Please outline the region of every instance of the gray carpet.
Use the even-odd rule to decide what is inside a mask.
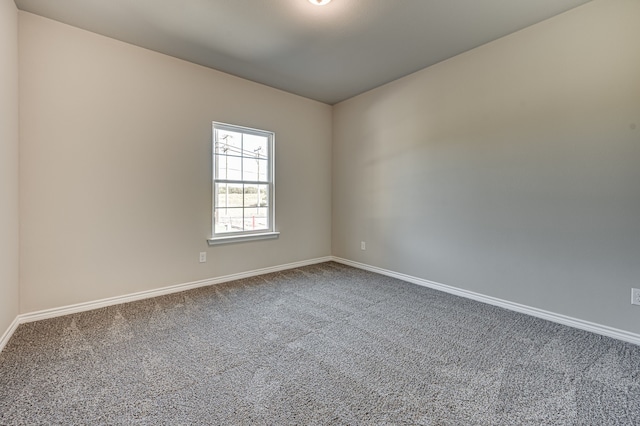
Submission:
[[[640,425],[640,347],[330,262],[20,326],[0,356],[0,424],[193,424],[320,425],[324,424],[491,425]]]

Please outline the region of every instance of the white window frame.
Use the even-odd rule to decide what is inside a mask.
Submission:
[[[274,171],[275,165],[275,132],[218,122],[213,121],[212,126],[212,204],[211,229],[211,236],[208,240],[209,245],[214,245],[246,241],[278,238],[279,234],[276,230],[275,221],[275,175]],[[268,195],[267,199],[268,207],[267,219],[268,223],[267,229],[263,230],[246,230],[235,232],[216,233],[216,183],[268,185]],[[228,131],[250,135],[266,137],[268,142],[268,164],[267,181],[252,181],[244,179],[235,180],[216,178],[216,148],[217,130]],[[242,159],[247,158],[242,155]]]

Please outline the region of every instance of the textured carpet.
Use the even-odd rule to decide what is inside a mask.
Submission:
[[[289,424],[542,425],[640,425],[640,347],[330,262],[19,326],[0,358],[0,424],[260,424],[271,425]]]

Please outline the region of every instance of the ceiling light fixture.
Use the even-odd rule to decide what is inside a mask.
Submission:
[[[328,4],[331,0],[309,0],[309,2],[315,5],[320,6]]]

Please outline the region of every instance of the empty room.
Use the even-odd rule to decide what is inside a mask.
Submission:
[[[640,0],[0,0],[0,425],[71,424],[354,425],[640,425]]]

